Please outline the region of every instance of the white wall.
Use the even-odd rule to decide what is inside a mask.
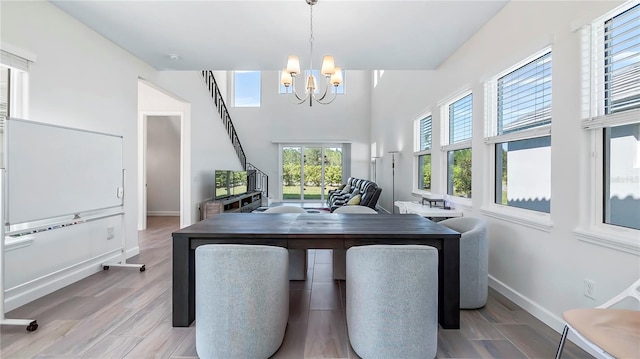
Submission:
[[[146,160],[147,166],[147,214],[152,215],[179,215],[180,207],[180,131],[181,122],[179,116],[147,116],[147,156]]]
[[[208,92],[200,71],[163,71],[158,73],[154,84],[172,93],[190,104],[189,116],[190,120],[189,130],[190,138],[190,180],[191,189],[186,199],[190,204],[192,211],[190,224],[199,220],[198,206],[200,202],[210,199],[214,196],[214,173],[216,169],[240,170],[241,166],[218,113],[212,98]]]
[[[137,187],[136,132],[138,76],[152,77],[155,72],[151,67],[97,34],[47,2],[4,2],[0,4],[1,43],[8,44],[35,55],[38,61],[29,66],[29,119],[36,121],[119,135],[123,136],[124,166],[127,170],[125,185],[126,192],[124,203],[127,256],[138,254],[138,238],[136,228]],[[47,257],[58,258],[56,264],[65,263],[65,269],[54,275],[42,276],[28,287],[19,288],[7,295],[7,308],[11,309],[101,269],[99,263],[107,257],[102,257],[82,263],[95,255],[89,247],[77,245],[77,239],[60,235],[56,238],[46,238],[55,241],[55,246],[47,248],[35,242],[30,249],[20,248],[7,253],[6,277],[9,282],[17,285],[11,278],[20,271],[20,266],[28,265],[36,267],[49,265],[36,259],[32,249],[43,248]],[[101,230],[94,228],[100,235],[95,238],[82,237],[89,243],[95,240],[98,247],[105,239],[106,228],[113,225],[106,220]],[[118,243],[122,237],[122,231],[116,231]],[[53,266],[44,273],[59,269]],[[33,199],[36,206],[39,199]]]
[[[581,128],[581,40],[579,31],[572,31],[573,26],[586,24],[621,3],[584,1],[550,2],[516,1],[509,4],[435,71],[414,72],[386,71],[372,95],[372,138],[384,156],[378,166],[378,180],[384,188],[390,186],[390,157],[386,152],[391,149],[399,149],[403,152],[397,158],[396,179],[396,199],[410,200],[414,174],[413,137],[412,121],[423,111],[431,109],[433,113],[433,192],[445,193],[444,156],[439,150],[441,125],[438,104],[461,90],[473,89],[474,115],[473,154],[473,198],[465,208],[465,215],[486,217],[490,225],[490,248],[489,269],[492,286],[508,296],[557,330],[561,328],[561,313],[571,307],[592,307],[600,304],[635,281],[640,273],[640,261],[637,255],[588,243],[578,239],[574,230],[580,226],[580,209],[589,205],[589,193],[584,190],[582,177],[591,175],[584,167],[588,160],[589,136]],[[505,216],[489,217],[484,209],[492,203],[492,183],[487,183],[491,170],[489,159],[490,146],[484,144],[484,81],[550,45],[553,52],[553,113],[551,159],[551,221],[545,224],[544,218],[524,221]],[[586,277],[596,282],[595,300],[583,297],[583,281]],[[383,192],[382,204],[390,210],[390,192]]]
[[[350,175],[361,178],[369,178],[370,148],[370,71],[350,71],[346,70],[345,79],[345,95],[339,95],[332,104],[326,106],[317,104],[310,108],[308,104],[297,105],[291,103],[287,95],[278,93],[279,80],[278,71],[262,71],[262,89],[261,98],[262,106],[258,108],[230,108],[231,117],[247,157],[247,161],[255,165],[269,176],[269,196],[275,199],[281,199],[281,188],[279,188],[279,143],[324,143],[329,144],[346,142],[351,144],[351,160]]]

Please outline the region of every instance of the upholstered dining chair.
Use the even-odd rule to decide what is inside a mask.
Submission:
[[[438,314],[438,252],[434,247],[419,245],[373,245],[352,247],[347,250],[346,315],[349,340],[354,351],[362,358],[395,358],[416,359],[435,358],[437,350]]]
[[[346,250],[342,249],[333,249],[333,280],[346,280]],[[371,208],[365,206],[357,205],[349,205],[337,208],[333,213],[344,213],[367,214],[378,214],[378,212]]]
[[[263,359],[269,357],[278,350],[283,340],[288,319],[289,303],[289,283],[287,274],[288,258],[286,249],[273,246],[216,244],[198,246],[195,251],[196,276],[195,280],[196,350],[199,358],[244,359]]]
[[[565,342],[569,332],[575,333],[576,337],[583,341],[597,354],[603,358],[640,358],[640,311],[616,308],[611,308],[629,297],[640,301],[640,279],[619,294],[596,308],[584,308],[567,310],[562,314],[566,322],[555,358],[559,359],[561,357]]]
[[[306,280],[307,268],[307,251],[303,249],[288,249],[289,253],[289,280]],[[274,207],[271,207],[261,213],[273,214],[274,213],[308,213],[302,207],[294,206],[278,206]]]
[[[460,309],[475,309],[483,307],[487,303],[488,291],[488,238],[486,221],[480,218],[470,217],[461,217],[457,218],[452,218],[437,222],[453,230],[461,233],[460,244]]]

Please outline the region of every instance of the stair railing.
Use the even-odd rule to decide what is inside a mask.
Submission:
[[[218,110],[218,112],[222,120],[224,126],[228,134],[235,151],[241,163],[243,169],[246,169],[246,156],[241,144],[222,96],[212,71],[203,70],[202,75],[210,93]]]
[[[235,151],[240,161],[242,166],[248,173],[249,188],[262,192],[265,197],[268,197],[268,176],[252,164],[247,162],[245,153],[243,149],[227,108],[212,71],[208,70],[203,70],[202,75],[214,102],[224,126],[228,134]]]

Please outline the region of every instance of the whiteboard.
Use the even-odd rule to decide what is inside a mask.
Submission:
[[[5,147],[7,180],[6,185],[7,202],[6,217],[9,225],[41,220],[90,211],[122,206],[123,172],[123,138],[118,136],[10,118],[5,126]]]

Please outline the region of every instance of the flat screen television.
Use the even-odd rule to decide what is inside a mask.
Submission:
[[[248,189],[247,171],[215,170],[215,200],[247,193]]]

